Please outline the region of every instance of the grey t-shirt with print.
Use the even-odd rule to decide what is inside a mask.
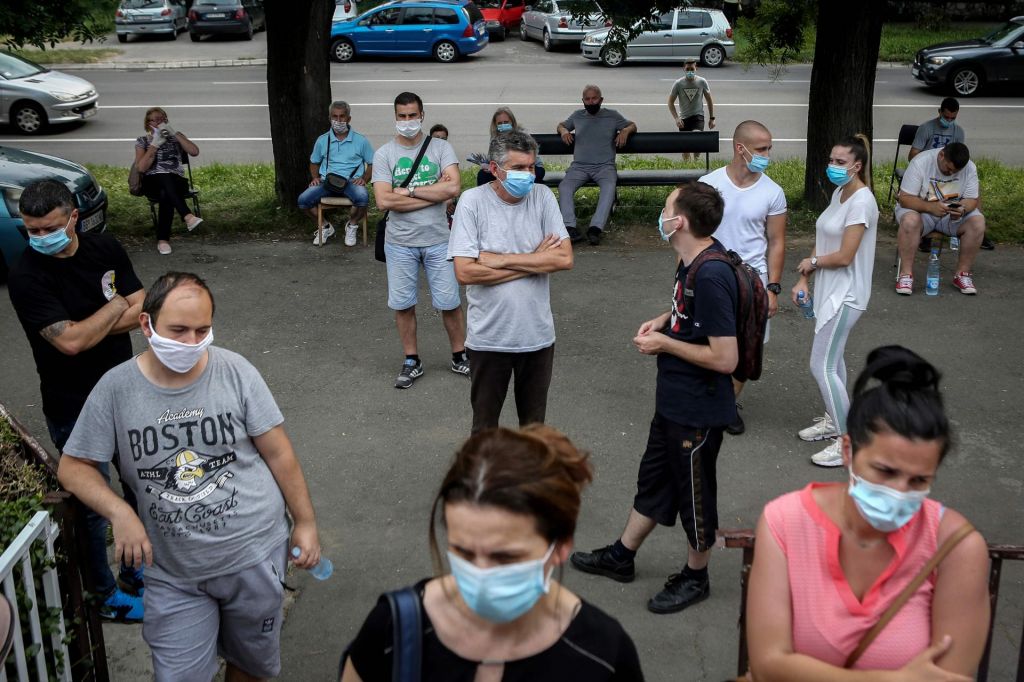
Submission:
[[[916,132],[912,147],[922,151],[944,147],[949,144],[954,142],[965,143],[965,130],[954,121],[948,128],[943,128],[939,123],[939,118],[933,118],[920,125]]]
[[[574,131],[574,163],[585,164],[614,164],[616,156],[615,135],[630,123],[620,113],[613,109],[601,108],[596,115],[591,115],[584,109],[575,110],[562,124],[567,130]]]
[[[176,138],[169,138],[157,149],[154,161],[150,168],[145,171],[144,175],[151,175],[163,173],[173,173],[184,177],[184,170],[182,164],[182,159],[185,153]],[[147,135],[137,137],[135,147],[146,152],[151,144],[152,137]]]
[[[164,580],[200,581],[240,571],[264,560],[288,538],[289,530],[282,491],[251,439],[283,423],[283,417],[259,372],[243,356],[211,345],[208,363],[201,376],[189,386],[175,390],[158,387],[143,376],[136,357],[117,366],[104,375],[92,392],[63,451],[70,456],[102,462],[109,461],[117,450],[120,478],[137,494],[139,515],[153,547],[154,564],[146,573]]]
[[[695,76],[693,80],[681,78],[674,82],[669,96],[678,100],[678,114],[681,119],[703,114],[704,94],[711,92],[707,80],[700,76]]]
[[[498,253],[532,253],[547,235],[555,234],[564,239],[568,239],[556,199],[548,186],[535,185],[527,196],[517,203],[509,204],[502,200],[489,183],[466,191],[461,195],[454,218],[448,250],[448,258],[461,257],[477,258],[482,251]],[[475,351],[507,352],[530,352],[549,347],[555,342],[555,332],[550,305],[549,274],[535,274],[520,279],[493,285],[467,285],[466,293],[468,303],[466,346]]]
[[[405,247],[427,247],[446,242],[449,236],[446,208],[443,202],[410,212],[389,212],[385,238],[387,242]],[[372,182],[389,182],[396,188],[405,180],[418,153],[423,140],[410,147],[402,146],[393,139],[376,151],[373,158]],[[432,137],[415,175],[407,187],[420,187],[437,183],[446,167],[459,162],[450,142]]]

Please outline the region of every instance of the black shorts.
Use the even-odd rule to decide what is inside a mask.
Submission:
[[[637,492],[633,505],[636,511],[662,525],[673,527],[678,516],[691,546],[698,551],[705,551],[713,546],[718,525],[716,461],[723,439],[723,427],[693,427],[681,425],[656,414],[651,423],[648,442],[640,464],[637,481]]]
[[[705,118],[703,114],[697,114],[699,115],[690,116],[682,119],[682,126],[681,131],[687,132],[690,131],[703,131],[705,128]]]

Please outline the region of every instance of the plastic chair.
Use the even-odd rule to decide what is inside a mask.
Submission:
[[[894,186],[897,187],[902,180],[906,168],[897,167],[899,159],[901,146],[912,144],[919,126],[911,124],[903,124],[900,129],[897,141],[897,145],[891,174],[887,201],[891,201],[893,193]]]

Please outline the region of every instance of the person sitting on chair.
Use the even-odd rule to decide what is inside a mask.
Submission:
[[[493,114],[490,124],[490,138],[492,142],[497,135],[507,134],[515,131],[529,133],[526,129],[518,124],[514,115],[510,108],[501,105]],[[495,176],[489,172],[489,165],[484,165],[478,172],[476,181],[477,187],[495,181]],[[535,158],[535,182],[541,183],[545,174],[545,169],[539,156]]]
[[[921,238],[935,232],[960,239],[961,245],[953,284],[962,294],[973,295],[977,293],[971,270],[985,232],[985,218],[978,209],[980,197],[977,171],[965,144],[954,142],[942,148],[924,151],[914,157],[907,169],[901,182],[895,214],[899,226],[898,241],[900,263],[895,292],[902,295],[911,295],[913,286],[912,270],[915,247]]]
[[[144,122],[146,134],[137,138],[135,144],[135,166],[143,176],[142,183],[144,195],[152,202],[159,204],[157,223],[157,251],[163,255],[169,255],[172,251],[169,241],[175,209],[181,215],[189,232],[204,221],[190,210],[186,201],[189,190],[189,184],[185,177],[182,161],[186,156],[198,156],[199,148],[182,133],[171,127],[166,111],[158,106],[146,110]]]

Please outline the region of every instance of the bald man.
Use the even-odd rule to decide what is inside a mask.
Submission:
[[[770,131],[758,121],[748,120],[739,124],[732,135],[733,157],[729,164],[703,176],[700,180],[720,190],[725,204],[723,219],[715,237],[727,248],[737,253],[760,274],[768,292],[770,318],[778,309],[777,297],[781,289],[780,280],[784,264],[784,244],[787,216],[787,204],[782,188],[764,173],[770,162],[772,139]],[[745,427],[737,402],[737,420],[725,428],[732,435],[743,434]],[[734,379],[733,384],[737,398],[745,385]]]

